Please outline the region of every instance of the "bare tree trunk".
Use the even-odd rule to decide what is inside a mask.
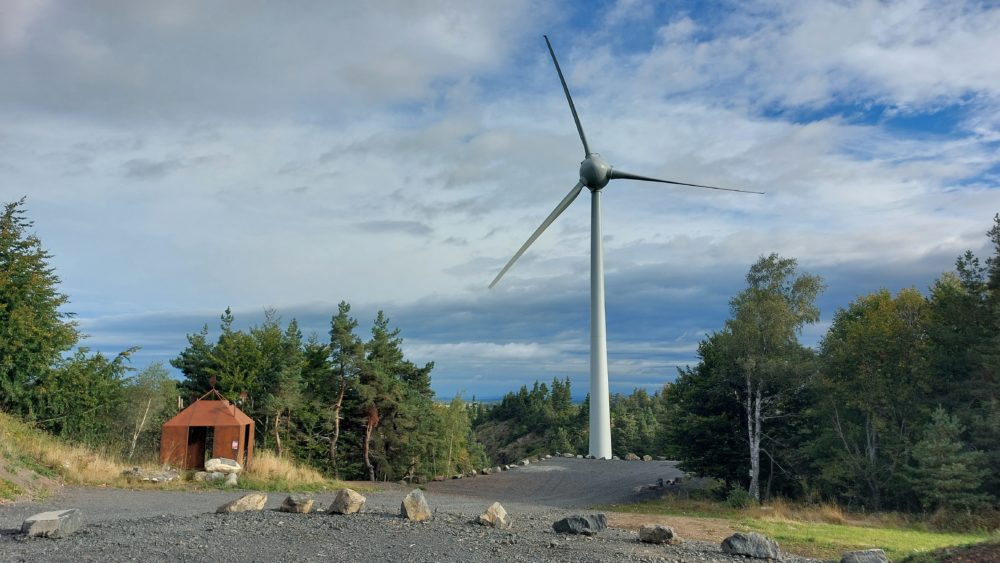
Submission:
[[[375,482],[375,477],[374,468],[370,461],[370,442],[372,433],[379,422],[379,414],[376,406],[370,406],[368,410],[364,445],[363,446],[363,456],[365,465],[368,469],[370,481]]]
[[[143,429],[151,405],[152,397],[150,397],[145,408],[142,418],[132,437],[131,444],[128,456],[128,460],[131,461],[137,444],[137,440]]]
[[[281,412],[280,410],[275,414],[274,433],[276,444],[277,455],[279,458],[283,457],[282,445],[280,435],[280,422]]]
[[[339,470],[337,464],[337,444],[339,439],[341,411],[343,400],[345,393],[346,377],[342,368],[340,382],[340,388],[337,400],[334,406],[334,432],[329,441],[330,448],[329,452],[331,463],[334,468],[334,474],[339,479]]]
[[[747,393],[745,401],[745,407],[747,414],[748,435],[750,451],[750,483],[748,491],[753,498],[759,502],[760,498],[759,483],[760,463],[759,465],[761,432],[762,418],[761,420],[762,397],[761,383],[759,381],[755,392],[751,379],[747,374],[746,379]]]

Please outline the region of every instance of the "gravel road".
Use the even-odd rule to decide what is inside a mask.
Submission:
[[[588,512],[588,506],[636,500],[636,487],[681,475],[673,463],[553,459],[499,474],[427,484],[425,494],[436,516],[430,523],[411,523],[398,517],[399,504],[409,488],[389,483],[379,492],[367,493],[365,512],[351,516],[338,516],[320,512],[305,515],[276,512],[285,494],[271,493],[264,512],[216,515],[214,509],[247,491],[170,492],[68,487],[46,501],[0,506],[0,561],[219,561],[337,560],[350,561],[620,561],[747,562],[721,553],[717,544],[689,540],[678,546],[655,546],[638,543],[635,531],[610,528],[593,537],[557,535],[552,531],[551,522],[571,514]],[[83,512],[85,526],[71,537],[59,540],[21,537],[19,529],[23,519],[38,512],[77,507]],[[502,532],[470,523],[493,501],[500,501],[512,516],[513,528]],[[325,508],[332,502],[333,494],[316,494],[316,507]],[[793,562],[807,559],[785,558]]]

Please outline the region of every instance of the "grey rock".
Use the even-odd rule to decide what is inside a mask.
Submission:
[[[575,456],[575,454],[571,453],[565,453],[563,454],[562,454],[564,458],[574,458]]]
[[[227,474],[234,473],[239,474],[242,470],[242,466],[234,460],[225,458],[212,458],[205,462],[205,470],[208,472],[217,472]]]
[[[674,545],[682,542],[674,533],[673,529],[667,526],[659,525],[642,525],[639,531],[639,538],[641,542],[659,544],[669,544]]]
[[[329,508],[329,512],[340,514],[353,514],[361,511],[364,506],[366,501],[366,497],[349,488],[339,490],[333,502]]]
[[[415,489],[408,494],[401,503],[400,512],[400,516],[412,521],[423,522],[431,519],[431,511],[422,491]]]
[[[852,551],[844,553],[841,559],[841,563],[889,563],[889,560],[885,553],[882,549],[869,549],[867,550]]]
[[[575,515],[564,518],[553,523],[553,530],[558,533],[575,534],[580,534],[590,536],[594,535],[598,532],[607,528],[607,519],[604,513],[589,515]]]
[[[282,512],[297,513],[307,514],[312,510],[314,503],[314,499],[307,495],[301,494],[293,494],[286,497],[278,510]]]
[[[575,457],[578,459],[583,459],[584,456],[581,454],[577,454]]]
[[[511,522],[506,511],[499,502],[494,502],[483,514],[478,517],[477,522],[482,525],[503,529],[509,529],[511,526]]]
[[[724,553],[762,559],[767,559],[780,560],[781,558],[779,547],[776,541],[761,534],[752,532],[750,533],[737,533],[723,540],[721,544],[721,548]]]
[[[69,509],[44,512],[33,515],[24,520],[21,527],[21,532],[29,537],[63,538],[72,534],[82,526],[82,512],[77,509]]]
[[[625,460],[630,461],[637,461],[641,459],[640,457],[635,454],[630,452],[626,454],[625,459]]]
[[[501,473],[503,469],[499,466],[497,466],[493,468],[493,472],[496,473]]]
[[[648,455],[644,455],[642,458],[643,461],[652,461],[653,459],[653,457],[652,456],[647,454]]]
[[[238,474],[234,473],[231,473],[225,476],[225,485],[229,487],[238,487]]]
[[[251,493],[221,506],[215,511],[218,513],[233,513],[253,511],[258,511],[262,510],[267,501],[267,494]]]
[[[526,459],[521,460],[520,465],[522,466],[526,466],[531,464],[530,460],[526,458]]]

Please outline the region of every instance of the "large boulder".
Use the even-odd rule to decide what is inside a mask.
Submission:
[[[225,458],[212,458],[205,462],[205,470],[208,472],[217,472],[227,474],[234,473],[238,474],[243,470],[240,464],[234,460]]]
[[[69,509],[44,512],[29,517],[22,522],[21,533],[31,537],[65,538],[70,535],[82,526],[82,512],[78,509]]]
[[[779,547],[776,541],[761,534],[752,532],[750,533],[736,533],[723,540],[721,544],[721,549],[724,553],[744,556],[753,558],[779,560],[781,558]]]
[[[366,501],[366,497],[349,488],[345,488],[338,491],[333,501],[328,510],[328,512],[339,514],[353,514],[361,511],[364,506]]]
[[[841,563],[889,563],[889,560],[885,553],[882,549],[870,549],[866,550],[845,552],[841,559]]]
[[[422,522],[431,520],[432,515],[429,506],[423,494],[419,489],[415,489],[408,494],[401,503],[400,516],[412,521]]]
[[[483,514],[478,517],[477,522],[482,525],[503,529],[509,529],[511,526],[511,522],[506,511],[499,502],[494,502]]]
[[[598,532],[607,528],[607,520],[604,513],[589,515],[575,515],[564,518],[553,523],[553,530],[558,533],[575,534],[580,534],[590,536],[594,535]]]
[[[314,499],[307,495],[301,494],[293,494],[286,497],[279,509],[282,512],[307,514],[312,510],[314,503]]]
[[[228,487],[238,487],[238,473],[230,473],[225,476],[225,480],[224,484]]]
[[[261,511],[267,502],[267,494],[252,493],[230,502],[219,507],[216,512],[219,513],[234,513],[252,511]]]
[[[682,542],[676,535],[671,527],[660,525],[642,525],[639,531],[639,538],[641,542],[657,544],[669,544],[674,545]]]

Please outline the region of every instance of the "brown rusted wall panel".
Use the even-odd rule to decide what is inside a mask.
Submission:
[[[232,448],[232,443],[236,442],[238,452],[240,444],[241,426],[221,426],[215,428],[215,436],[213,450],[213,457],[226,458],[238,460],[238,457]]]
[[[161,463],[170,465],[180,468],[184,468],[186,461],[188,428],[184,427],[164,427],[162,431],[160,447],[160,459]]]

